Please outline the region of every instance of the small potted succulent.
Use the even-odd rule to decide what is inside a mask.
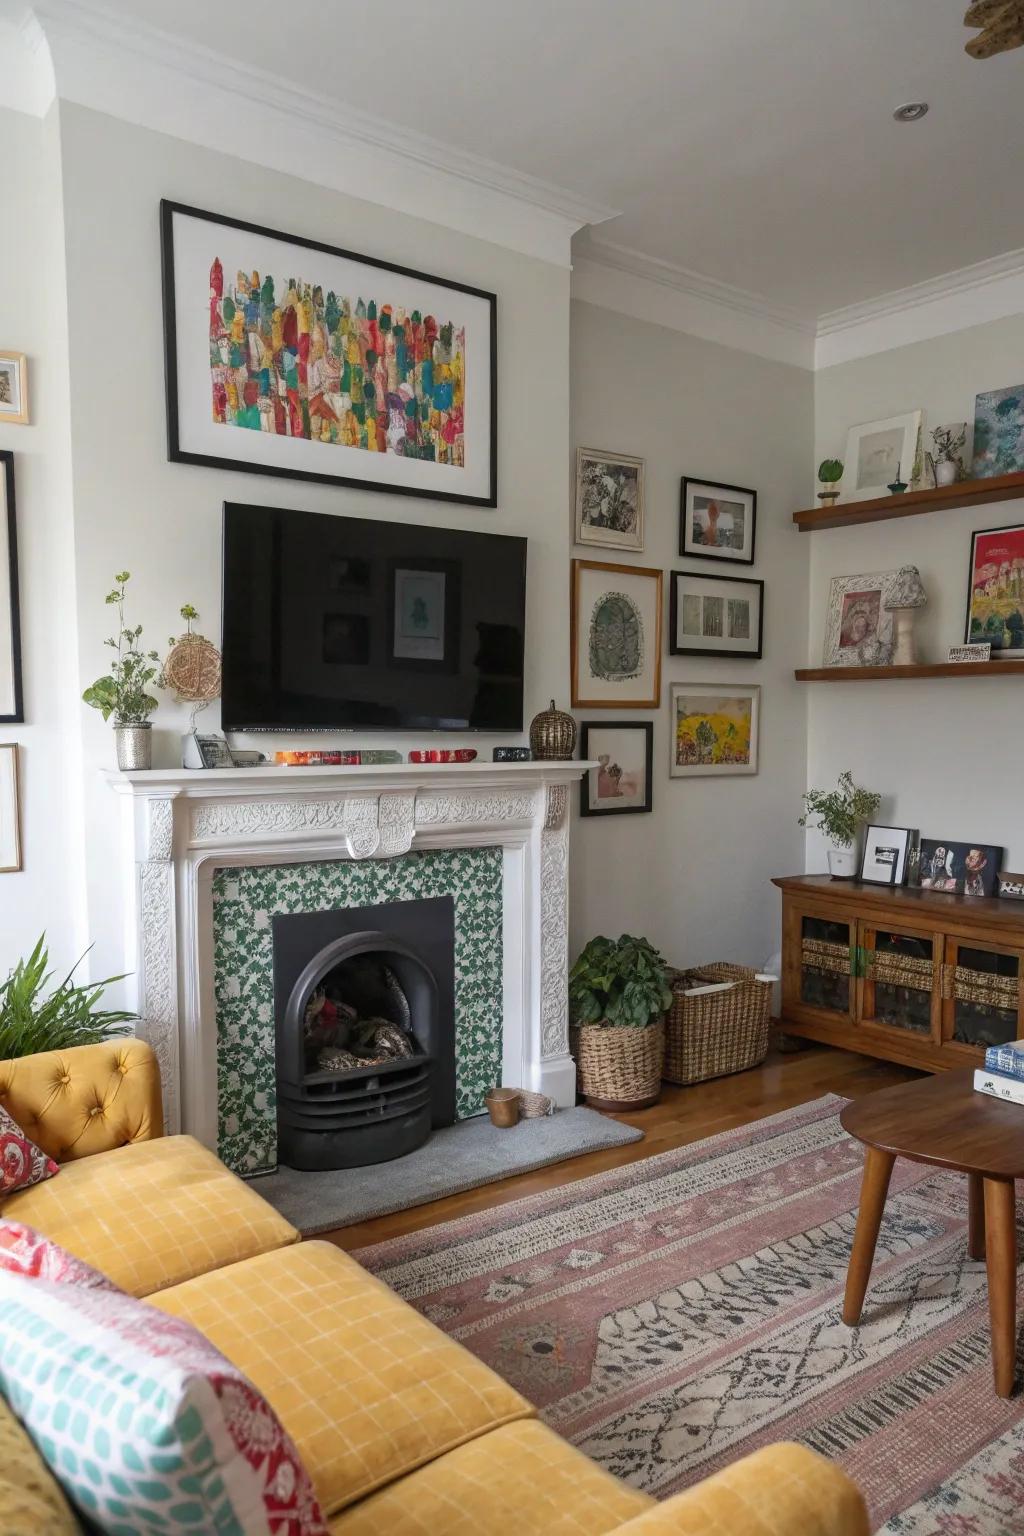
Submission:
[[[105,603],[118,609],[118,634],[103,642],[117,653],[108,673],[96,680],[82,695],[83,702],[101,711],[105,722],[113,716],[118,766],[121,770],[148,769],[152,766],[152,728],[148,717],[158,705],[158,700],[146,691],[158,679],[159,659],[155,651],[143,652],[138,648],[143,626],[127,627],[124,618],[125,589],[131,573],[125,571],[115,574],[115,587],[106,596]]]
[[[839,487],[844,471],[844,464],[838,459],[826,457],[818,467],[818,478],[823,488],[818,494],[818,499],[822,501],[825,506],[830,506],[837,500],[840,493]]]
[[[840,775],[837,788],[829,791],[811,790],[804,794],[805,813],[799,818],[799,825],[821,831],[829,842],[828,857],[829,872],[833,879],[851,879],[857,875],[859,846],[863,828],[876,812],[881,802],[880,794],[854,785],[851,772],[847,770]]]
[[[570,1015],[579,1086],[588,1103],[596,1108],[623,1111],[644,1108],[655,1103],[660,1095],[664,1045],[664,1016],[672,1002],[668,968],[661,954],[645,939],[623,934],[616,942],[600,935],[588,941],[569,975]]]

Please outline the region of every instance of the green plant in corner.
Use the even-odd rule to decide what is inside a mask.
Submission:
[[[818,478],[824,489],[817,494],[822,503],[831,504],[840,496],[838,487],[844,472],[844,466],[841,460],[833,458],[827,458],[822,461],[818,468]]]
[[[118,609],[118,634],[103,643],[116,651],[116,658],[108,674],[97,679],[82,695],[84,703],[101,711],[105,722],[113,716],[115,725],[140,725],[145,723],[149,714],[158,707],[158,700],[146,691],[149,685],[158,680],[158,654],[154,651],[142,652],[138,644],[142,631],[142,625],[132,628],[125,625],[124,614],[125,590],[131,573],[125,571],[115,574],[116,587],[106,595],[105,603]]]
[[[854,785],[851,772],[847,770],[840,775],[837,788],[831,791],[811,790],[803,795],[805,810],[799,821],[799,825],[820,830],[835,847],[850,848],[856,841],[861,826],[875,814],[881,802],[881,795]]]
[[[623,934],[616,942],[600,935],[589,941],[574,964],[569,977],[569,998],[572,1017],[576,1024],[594,1024],[641,1029],[652,1023],[671,1006],[672,994],[668,982],[668,968],[662,956],[646,939]]]
[[[0,1060],[21,1057],[40,1052],[102,1042],[112,1035],[128,1033],[127,1026],[137,1016],[127,1011],[102,1009],[98,1005],[107,986],[124,978],[117,976],[93,984],[79,985],[72,980],[77,964],[60,983],[53,987],[44,933],[26,961],[20,959],[0,985]]]

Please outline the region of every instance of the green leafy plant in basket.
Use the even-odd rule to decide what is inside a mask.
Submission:
[[[573,1022],[579,1025],[594,1024],[642,1029],[651,1024],[671,1006],[672,994],[668,982],[668,968],[662,956],[646,939],[623,934],[616,942],[600,935],[589,941],[578,958],[569,975],[569,999]]]
[[[128,1011],[102,1009],[98,1006],[106,988],[123,977],[111,977],[93,984],[77,985],[72,978],[77,965],[55,986],[51,986],[52,974],[48,969],[49,958],[43,934],[28,959],[19,961],[0,984],[0,1060],[17,1058],[40,1052],[102,1042],[110,1036],[128,1033],[127,1026],[137,1017]]]

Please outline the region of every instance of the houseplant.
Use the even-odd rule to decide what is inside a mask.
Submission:
[[[834,879],[854,877],[857,873],[860,835],[864,826],[876,812],[881,802],[879,794],[854,785],[851,772],[847,770],[840,774],[837,788],[827,791],[812,789],[804,794],[805,813],[798,819],[800,825],[821,831],[829,842],[828,855],[829,872]]]
[[[935,454],[925,455],[932,471],[936,487],[951,485],[965,477],[963,457],[967,435],[967,423],[951,426],[934,428],[931,433]]]
[[[19,960],[0,985],[0,1060],[12,1059],[40,1052],[102,1042],[111,1035],[127,1033],[127,1025],[136,1018],[133,1013],[97,1007],[106,988],[122,977],[112,977],[94,984],[78,985],[72,979],[77,965],[55,986],[51,986],[52,973],[48,971],[49,958],[43,934],[27,960]]]
[[[125,571],[115,574],[115,588],[106,595],[106,604],[118,608],[118,634],[103,642],[117,653],[109,673],[96,680],[82,695],[84,702],[101,711],[105,722],[113,716],[118,765],[122,770],[152,767],[152,730],[148,716],[158,705],[157,699],[147,692],[148,686],[158,679],[158,656],[155,651],[141,652],[138,644],[142,631],[142,625],[132,628],[126,626],[124,618],[125,589],[131,573]]]
[[[588,941],[569,974],[569,1002],[579,1086],[589,1105],[616,1110],[639,1109],[655,1103],[660,1094],[664,1044],[664,1016],[672,1001],[667,965],[661,955],[646,939],[624,934],[616,942],[600,935]]]
[[[826,458],[818,467],[818,478],[824,489],[818,493],[819,499],[827,505],[834,503],[840,494],[839,487],[844,471],[844,466],[841,460],[833,458]]]

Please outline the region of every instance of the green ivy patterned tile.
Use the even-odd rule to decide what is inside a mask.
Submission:
[[[213,917],[218,1048],[219,1154],[238,1173],[270,1172],[276,1165],[272,915],[279,913],[313,912],[448,895],[455,900],[456,1108],[459,1119],[482,1112],[485,1091],[500,1080],[502,1053],[502,854],[498,848],[414,852],[394,859],[217,869],[213,881]]]

